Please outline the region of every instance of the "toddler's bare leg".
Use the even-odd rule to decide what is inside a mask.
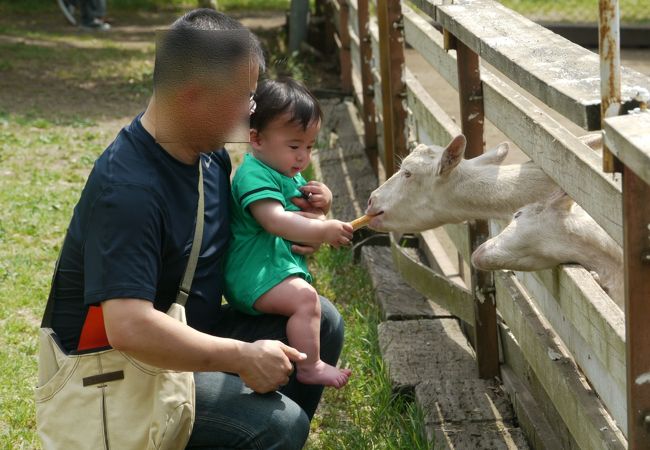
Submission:
[[[303,279],[298,277],[288,277],[256,300],[254,305],[255,309],[263,313],[283,315],[289,317],[286,330],[289,344],[300,351],[307,354],[307,359],[297,363],[297,377],[300,382],[307,384],[319,384],[340,388],[346,384],[351,372],[346,369],[341,370],[320,360],[320,303],[318,295],[315,289]]]

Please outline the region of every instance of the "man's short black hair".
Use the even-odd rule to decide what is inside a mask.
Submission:
[[[247,63],[251,60],[259,65],[260,73],[265,71],[265,57],[259,41],[253,33],[236,20],[224,14],[208,8],[201,8],[189,12],[179,18],[157,38],[156,58],[154,70],[154,84],[156,88],[180,84],[196,75],[220,76],[226,79],[232,75],[232,67],[236,64]]]
[[[266,79],[260,82],[256,90],[254,98],[257,105],[255,112],[250,116],[250,127],[260,132],[272,121],[281,115],[289,112],[289,122],[301,125],[304,131],[311,124],[317,122],[322,119],[322,112],[318,101],[310,91],[300,82],[288,77],[281,77],[276,80]]]

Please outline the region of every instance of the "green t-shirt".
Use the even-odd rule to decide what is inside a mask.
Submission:
[[[263,294],[290,276],[299,276],[311,283],[312,279],[308,271],[305,257],[291,252],[291,242],[267,232],[255,219],[248,208],[253,202],[264,199],[273,199],[279,201],[287,211],[300,211],[290,200],[303,195],[298,188],[307,183],[300,173],[291,179],[260,161],[250,154],[246,154],[232,181],[231,214],[231,240],[227,256],[225,270],[225,297],[232,306],[243,312],[251,314],[260,314],[253,307],[254,302]]]

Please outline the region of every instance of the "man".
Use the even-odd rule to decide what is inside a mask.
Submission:
[[[103,317],[106,343],[149,364],[168,369],[196,372],[196,422],[187,448],[301,448],[307,438],[310,420],[322,395],[322,387],[301,385],[294,379],[291,362],[304,358],[300,353],[284,344],[286,318],[278,316],[247,316],[220,305],[223,286],[223,262],[229,235],[230,159],[222,145],[255,107],[252,97],[260,70],[264,69],[264,55],[256,38],[238,22],[211,9],[198,9],[178,19],[159,41],[154,72],[154,94],[145,112],[124,128],[96,162],[71,219],[54,284],[54,310],[52,326],[67,351],[82,350],[80,338],[91,307]],[[174,298],[188,259],[194,229],[197,200],[198,164],[203,164],[205,197],[205,226],[199,259],[186,308],[188,327],[164,314]],[[321,358],[330,364],[336,364],[342,345],[343,327],[340,315],[326,299],[322,299]],[[293,250],[306,255],[314,249],[296,244]]]

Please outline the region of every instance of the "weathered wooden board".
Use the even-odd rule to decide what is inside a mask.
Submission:
[[[405,252],[396,242],[392,233],[391,235],[391,247],[396,268],[406,282],[419,292],[467,323],[474,323],[474,306],[472,294],[465,288],[451,281],[443,275],[435,272],[430,268],[411,258]]]
[[[349,9],[349,26],[352,32],[358,36],[359,35],[358,18],[358,7],[357,0],[344,0],[347,2]]]
[[[602,403],[589,387],[575,363],[565,355],[563,348],[557,342],[558,338],[542,316],[538,312],[528,296],[511,272],[500,272],[495,275],[499,311],[519,344],[524,355],[579,447],[587,449],[626,449],[626,440],[606,411]]]
[[[439,239],[433,230],[427,230],[419,234],[419,249],[425,254],[430,266],[441,273],[451,281],[466,289],[467,285],[460,275],[459,271],[453,263]]]
[[[641,179],[650,185],[650,112],[614,117],[605,119],[605,142],[610,151],[616,156]]]
[[[423,143],[428,145],[432,144],[443,146],[450,142],[452,138],[461,133],[460,128],[435,101],[408,68],[405,71],[405,79],[407,90],[407,98],[409,106],[415,119],[418,138],[418,143]],[[424,141],[418,137],[423,131],[429,139],[429,142]]]
[[[448,54],[444,47],[442,34],[437,30],[428,22],[405,3],[402,3],[402,11],[404,19],[404,29],[406,42],[419,52],[422,56],[454,89],[458,90],[457,65],[455,55]]]
[[[517,273],[517,278],[523,282],[538,308],[561,339],[594,388],[623,433],[627,431],[625,364],[624,319],[622,312],[595,283],[584,269],[576,266],[534,273]],[[547,288],[549,284],[558,288],[555,294]]]
[[[516,373],[508,365],[501,365],[500,372],[505,390],[508,392],[518,424],[524,432],[531,448],[538,450],[546,450],[567,449],[567,447],[562,445],[556,433],[545,416],[541,411],[538,403],[534,398],[528,387],[529,381],[525,384]]]
[[[466,223],[459,224],[449,224],[444,226],[444,228],[449,237],[456,247],[460,255],[465,262],[469,262],[471,255],[469,237]]]
[[[330,4],[332,8],[332,16],[334,27],[337,33],[340,34],[341,28],[340,18],[340,14],[341,8],[338,0],[330,0]]]
[[[453,4],[436,7],[436,20],[485,60],[533,95],[583,128],[590,130],[600,129],[600,64],[598,55],[572,42],[492,0],[458,0]],[[622,68],[621,79],[621,92],[623,103],[630,102],[637,94],[636,86],[650,87],[650,78],[632,70]]]
[[[567,450],[580,450],[569,430],[557,410],[535,372],[526,359],[519,343],[508,326],[506,325],[501,316],[500,317],[499,330],[504,362],[501,368],[510,369],[524,383],[534,399],[537,406],[537,410],[549,423],[556,437],[561,441],[561,445],[556,445],[549,448],[552,450],[558,449]],[[504,376],[504,384],[507,388],[506,378]],[[507,370],[502,371],[503,376]]]

